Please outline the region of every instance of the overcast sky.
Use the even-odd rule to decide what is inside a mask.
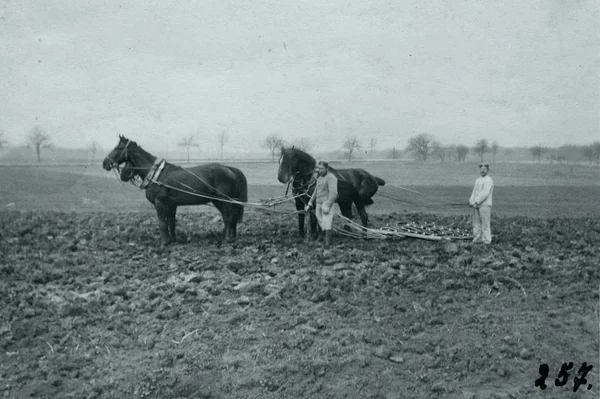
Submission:
[[[497,140],[501,146],[584,144],[600,139],[600,77],[599,2],[595,0],[505,0],[365,1],[241,0],[161,1],[0,0],[0,129],[13,146],[22,144],[31,127],[38,124],[51,136],[56,146],[81,147],[96,139],[104,149],[115,146],[120,132],[151,151],[173,146],[184,136],[195,135],[206,152],[215,150],[218,132],[227,130],[229,151],[258,151],[265,137],[274,132],[291,142],[296,137],[305,137],[318,149],[339,149],[345,137],[355,134],[366,146],[370,137],[378,138],[377,148],[405,146],[409,137],[426,131],[445,143],[473,144],[477,139]]]

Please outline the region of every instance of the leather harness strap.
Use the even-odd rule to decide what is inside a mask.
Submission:
[[[166,164],[166,160],[162,158],[157,158],[155,161],[146,177],[140,186],[140,189],[144,189],[146,188],[158,179],[160,175]]]

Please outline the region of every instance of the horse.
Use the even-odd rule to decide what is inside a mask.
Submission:
[[[298,224],[300,236],[304,237],[305,214],[301,212],[309,201],[315,187],[316,180],[314,176],[316,161],[311,155],[295,147],[287,148],[282,147],[279,161],[278,180],[284,184],[292,184],[292,194],[296,196],[295,203],[298,214]],[[355,205],[361,220],[362,226],[366,228],[368,224],[368,216],[365,207],[374,203],[372,199],[379,187],[385,185],[385,181],[360,168],[344,169],[335,169],[329,166],[328,171],[336,175],[338,182],[338,197],[337,202],[343,216],[352,220],[352,203]],[[310,231],[316,235],[316,220],[311,213],[310,222]]]
[[[160,159],[146,151],[135,142],[119,134],[119,142],[103,161],[102,167],[108,171],[115,168],[119,171],[121,163],[126,165],[120,172],[120,180],[127,181],[139,176],[143,180],[139,188],[145,189],[146,198],[154,205],[158,218],[161,241],[162,245],[168,245],[176,241],[175,228],[177,206],[212,204],[220,211],[224,224],[223,236],[226,241],[231,242],[235,241],[237,234],[237,224],[243,220],[244,208],[243,203],[247,201],[247,181],[245,175],[237,168],[217,163],[210,163],[188,168],[183,168]]]

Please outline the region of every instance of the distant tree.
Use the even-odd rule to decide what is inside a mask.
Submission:
[[[390,152],[389,157],[389,158],[394,159],[395,159],[399,158],[400,154],[401,153],[397,150],[395,144]]]
[[[39,125],[35,125],[31,130],[27,138],[28,147],[31,146],[35,149],[38,161],[41,162],[41,153],[43,149],[52,149],[51,137],[47,135]]]
[[[284,143],[282,138],[278,135],[274,134],[272,134],[267,137],[266,138],[261,146],[263,148],[265,148],[269,150],[271,154],[273,163],[275,160],[275,152],[282,147]]]
[[[448,160],[451,161],[453,160],[458,161],[456,154],[456,147],[458,146],[450,144],[452,145],[450,145],[446,146],[446,149]]]
[[[496,160],[496,156],[499,150],[499,145],[497,141],[495,140],[494,140],[491,145],[490,150],[492,154],[492,161],[494,164]]]
[[[91,156],[91,164],[94,164],[95,158],[95,156],[99,148],[99,145],[97,141],[93,140],[92,141],[87,148],[89,149]]]
[[[433,136],[427,133],[422,133],[417,135],[410,138],[408,144],[408,150],[412,153],[418,158],[424,161],[427,161],[431,149],[431,145],[434,140]]]
[[[592,151],[594,156],[596,160],[596,162],[600,163],[600,141],[594,141],[591,145]]]
[[[177,145],[184,148],[186,150],[187,156],[187,163],[191,162],[190,161],[190,150],[193,148],[199,148],[199,144],[197,144],[195,138],[192,136],[187,136],[182,139]]]
[[[295,141],[293,145],[297,148],[303,151],[308,152],[312,149],[312,145],[309,140],[308,138],[302,137]]]
[[[343,147],[346,151],[347,157],[348,155],[348,160],[351,161],[353,152],[356,150],[360,149],[361,146],[358,140],[355,136],[351,136],[353,137],[347,137],[343,144]]]
[[[377,144],[377,139],[373,137],[371,137],[369,142],[370,154],[370,158],[373,158],[373,151]]]
[[[538,159],[537,160],[539,164],[541,161],[542,155],[548,150],[540,145],[536,145],[529,148],[530,152],[534,159]]]
[[[447,148],[441,144],[441,143],[436,140],[433,140],[431,144],[431,156],[439,158],[441,162],[444,162],[446,158],[447,154]]]
[[[582,151],[583,155],[588,161],[591,166],[595,157],[594,150],[594,149],[591,144],[586,146],[583,146]]]
[[[228,133],[224,130],[222,130],[218,135],[218,142],[220,150],[220,159],[223,160],[223,150],[224,146],[228,140]]]
[[[486,139],[481,139],[476,143],[472,149],[473,153],[477,154],[480,158],[480,161],[483,162],[483,157],[485,153],[490,152],[490,147]]]
[[[465,145],[457,145],[455,148],[455,155],[458,162],[464,162],[469,152],[469,147]]]
[[[546,159],[549,164],[553,164],[556,159],[557,161],[557,150],[553,148],[551,148],[548,150],[548,154],[546,155]]]

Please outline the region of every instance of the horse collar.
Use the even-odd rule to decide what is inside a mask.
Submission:
[[[153,183],[157,181],[166,163],[166,160],[162,158],[157,158],[153,164],[149,172],[146,176],[141,185],[140,184],[140,189],[144,189]]]

